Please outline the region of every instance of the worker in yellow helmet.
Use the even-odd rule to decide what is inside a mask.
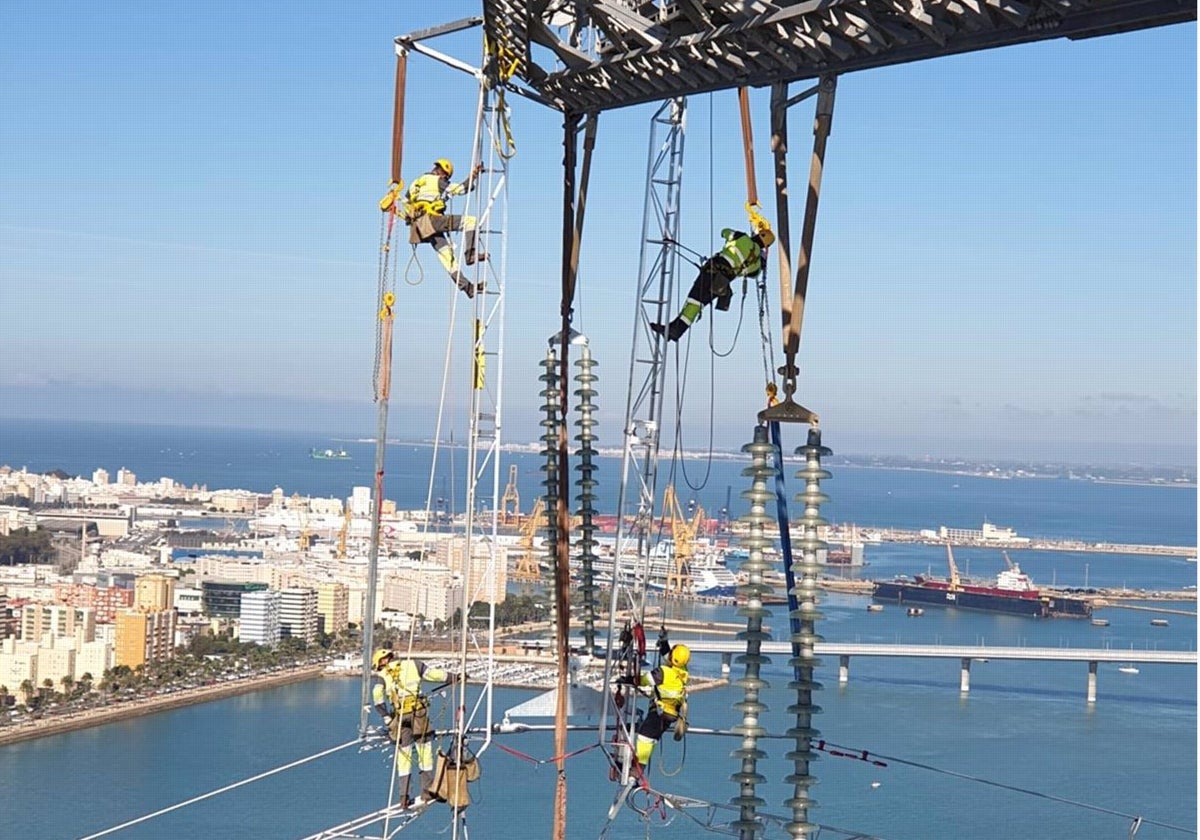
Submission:
[[[638,763],[644,767],[648,764],[655,745],[667,730],[678,727],[681,720],[685,729],[686,725],[685,705],[690,650],[686,645],[676,644],[669,647],[661,664],[648,673],[641,675],[639,686],[653,692],[654,703],[637,730],[635,749]],[[676,728],[678,732],[682,735],[682,728]]]
[[[420,691],[422,681],[452,685],[462,681],[462,676],[426,666],[424,662],[413,659],[398,660],[390,649],[378,649],[372,656],[372,669],[380,680],[373,687],[373,701],[375,708],[383,718],[391,736],[397,743],[397,769],[403,780],[401,803],[403,808],[428,804],[435,798],[431,791],[434,783],[432,738],[435,734],[429,720],[429,698]],[[421,794],[414,802],[408,797],[412,763],[412,749],[415,743],[420,776]]]
[[[468,265],[486,259],[486,255],[475,251],[476,220],[473,216],[445,215],[446,199],[452,196],[463,195],[474,189],[483,166],[479,163],[466,180],[459,183],[450,182],[455,167],[448,159],[438,158],[429,172],[418,177],[409,186],[403,212],[404,219],[410,225],[410,244],[428,243],[432,246],[450,277],[470,299],[476,292],[475,286],[462,275],[455,256],[453,243],[447,234],[452,231],[465,230],[464,257]]]
[[[700,267],[699,273],[688,294],[688,299],[677,317],[667,325],[654,323],[649,326],[655,333],[666,336],[669,341],[677,341],[699,317],[703,308],[715,299],[717,310],[724,311],[729,308],[732,298],[731,282],[734,278],[758,276],[764,270],[766,250],[775,242],[774,234],[765,227],[752,234],[727,228],[720,231],[725,243],[720,251],[706,260]]]

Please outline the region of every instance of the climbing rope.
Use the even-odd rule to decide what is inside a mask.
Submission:
[[[415,287],[421,285],[424,280],[424,276],[423,267],[419,259],[417,252],[417,246],[413,244],[410,256],[405,268],[404,276],[404,280],[407,285]],[[416,266],[417,272],[417,277],[415,281],[410,278],[414,264]]]

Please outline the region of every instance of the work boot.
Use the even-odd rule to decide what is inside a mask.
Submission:
[[[655,323],[650,324],[650,329],[658,335],[665,335],[669,341],[678,341],[681,336],[686,332],[690,325],[681,318],[676,318],[667,325]]]
[[[475,285],[460,275],[456,281],[457,287],[466,294],[469,299],[473,299],[477,289]]]
[[[485,262],[488,258],[488,254],[485,252],[477,252],[474,250],[470,250],[465,253],[465,261],[467,265],[472,265],[478,262]]]

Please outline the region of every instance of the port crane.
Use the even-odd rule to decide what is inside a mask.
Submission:
[[[517,485],[518,469],[516,464],[510,464],[508,474],[508,479],[501,500],[500,511],[501,522],[507,525],[519,520],[521,515],[520,508],[520,497]]]
[[[962,589],[960,573],[954,558],[952,547],[948,544],[946,547],[950,576],[950,590],[956,592]]]
[[[543,500],[539,497],[535,502],[532,511],[523,521],[520,527],[520,537],[517,547],[518,556],[514,565],[512,574],[515,579],[528,582],[539,581],[542,577],[540,565],[534,550],[534,541],[541,526],[545,508]]]
[[[697,505],[693,518],[689,521],[682,512],[673,484],[668,484],[664,492],[662,517],[671,535],[673,549],[665,584],[665,594],[680,596],[688,594],[692,591],[691,561],[694,556],[697,536],[706,516],[704,509]]]

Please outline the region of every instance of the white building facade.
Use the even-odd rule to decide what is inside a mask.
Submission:
[[[279,591],[263,590],[243,593],[241,597],[240,628],[239,639],[243,642],[251,642],[270,647],[277,645],[280,640],[280,608],[281,596]]]

